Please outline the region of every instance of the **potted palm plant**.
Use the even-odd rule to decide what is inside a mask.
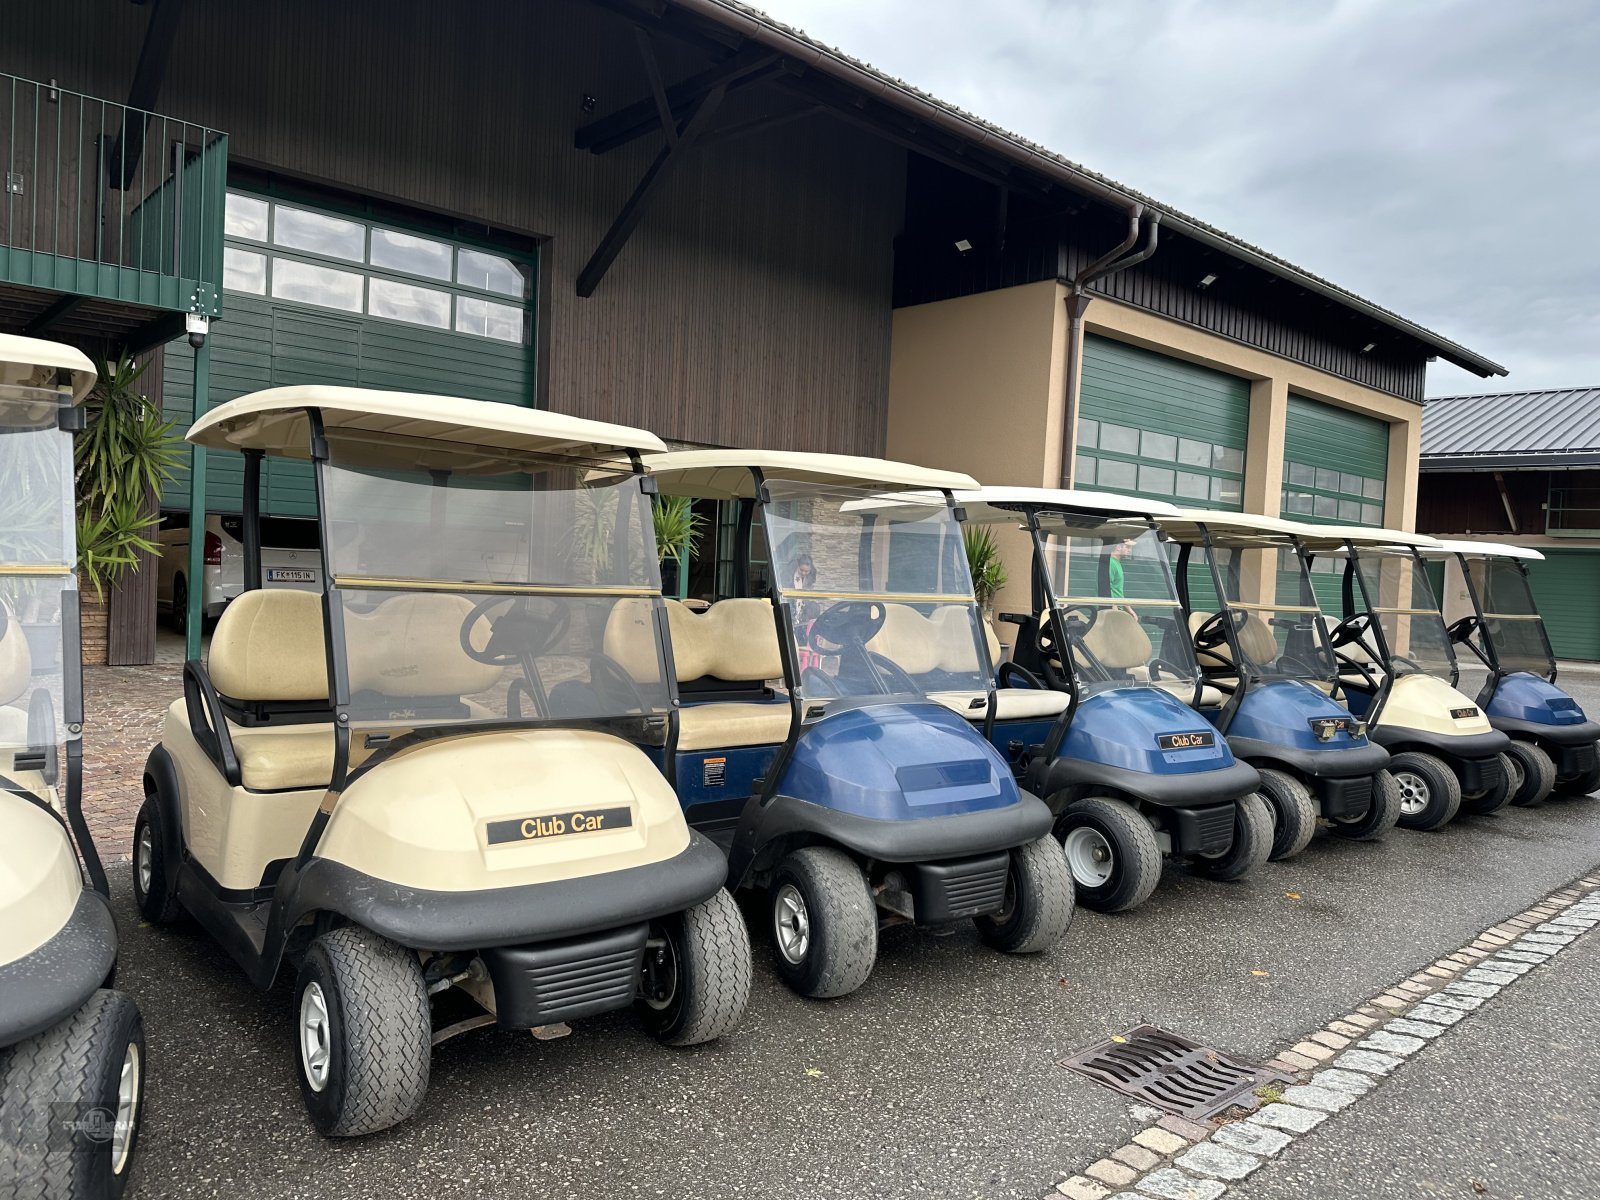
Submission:
[[[656,496],[653,510],[656,542],[663,569],[663,592],[669,596],[679,594],[690,556],[697,545],[704,518],[693,511],[691,498],[681,496],[667,497]]]
[[[963,529],[964,545],[975,596],[985,618],[992,621],[994,596],[1007,584],[1008,578],[993,531],[988,526],[974,525]]]

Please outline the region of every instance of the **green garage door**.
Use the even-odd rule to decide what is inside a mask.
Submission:
[[[1383,525],[1388,449],[1388,423],[1291,393],[1286,418],[1281,514],[1295,519],[1373,526]],[[1325,612],[1342,613],[1342,563],[1326,561],[1313,567],[1314,585]]]
[[[302,203],[231,191],[228,196],[224,275],[225,317],[212,326],[209,399],[213,405],[261,388],[306,383],[328,383],[446,394],[524,405],[534,402],[533,283],[536,265],[531,255],[398,228],[393,223],[314,209]],[[265,511],[288,516],[315,513],[309,464],[269,459],[262,474]],[[194,353],[180,341],[166,348],[163,396],[168,418],[187,428],[192,410]],[[242,458],[215,451],[208,456],[207,495],[211,511],[238,511],[241,502]],[[164,508],[188,508],[187,469],[165,490]]]
[[[1098,336],[1084,336],[1075,479],[1077,486],[1178,501],[1185,506],[1240,510],[1251,386],[1247,380]]]
[[[1592,550],[1544,550],[1545,560],[1528,564],[1533,592],[1545,622],[1557,658],[1589,660],[1600,659],[1600,611],[1594,599],[1600,594],[1600,551]]]

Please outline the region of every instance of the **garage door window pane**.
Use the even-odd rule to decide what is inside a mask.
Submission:
[[[1177,461],[1182,465],[1208,467],[1211,462],[1211,445],[1207,442],[1183,438],[1178,441]]]
[[[316,254],[359,262],[366,258],[366,229],[362,224],[323,214],[279,205],[276,210],[273,237],[275,244]]]
[[[1102,423],[1100,427],[1099,449],[1129,454],[1138,454],[1139,430],[1109,423]]]
[[[1362,495],[1363,480],[1361,476],[1349,473],[1342,473],[1341,477],[1340,490],[1346,494],[1355,495]]]
[[[1100,460],[1098,470],[1098,486],[1113,489],[1135,489],[1137,485],[1137,469],[1135,464],[1112,460]]]
[[[1214,477],[1211,481],[1211,498],[1214,502],[1230,505],[1238,505],[1240,498],[1240,486],[1239,481]]]
[[[1309,493],[1298,491],[1288,493],[1285,506],[1290,513],[1305,515],[1310,515],[1313,510],[1312,497]]]
[[[1384,497],[1384,488],[1385,484],[1383,479],[1366,478],[1363,482],[1362,494],[1367,499],[1381,501]]]
[[[268,236],[269,205],[267,201],[229,193],[226,198],[225,215],[225,236],[232,238],[238,238],[265,242]]]
[[[1213,466],[1218,469],[1233,472],[1240,472],[1243,468],[1243,453],[1242,449],[1220,446],[1214,446],[1213,451]]]
[[[463,248],[459,251],[456,280],[460,284],[523,299],[527,294],[527,281],[524,272],[509,259],[475,250]]]
[[[1177,437],[1148,430],[1141,432],[1141,456],[1170,462],[1175,459],[1177,451]]]
[[[1075,459],[1075,482],[1079,485],[1094,485],[1096,481],[1096,469],[1097,461],[1094,457],[1080,454]]]
[[[1330,491],[1339,491],[1339,473],[1333,470],[1319,467],[1316,473],[1316,487],[1321,490]]]
[[[223,285],[226,290],[264,295],[266,291],[266,255],[225,246],[224,253],[224,274]]]
[[[1098,444],[1099,422],[1091,420],[1080,420],[1078,424],[1078,443],[1080,447],[1089,448],[1095,448]]]
[[[1164,495],[1171,495],[1174,487],[1174,473],[1171,469],[1146,466],[1141,466],[1138,471],[1139,491]]]
[[[380,278],[374,278],[370,280],[368,310],[371,315],[440,328],[448,328],[450,323],[450,295],[442,291]]]
[[[1298,463],[1289,463],[1287,469],[1290,483],[1298,487],[1307,487],[1315,485],[1315,471],[1313,467]]]
[[[1196,473],[1179,471],[1176,476],[1176,494],[1182,497],[1203,500],[1209,497],[1210,480],[1208,476]]]
[[[1314,498],[1314,515],[1325,518],[1333,519],[1337,517],[1338,509],[1338,502],[1334,497],[1318,496]]]
[[[272,273],[272,295],[276,298],[330,307],[359,313],[363,306],[363,277],[353,273],[282,258],[274,258]]]
[[[1383,520],[1383,512],[1381,506],[1372,504],[1364,504],[1360,507],[1362,511],[1361,522],[1368,525],[1381,525]]]
[[[1355,501],[1341,500],[1338,506],[1340,520],[1355,523],[1359,523],[1361,519],[1361,504]]]
[[[452,248],[446,244],[397,231],[375,228],[372,232],[370,262],[376,266],[437,279],[449,282],[452,272]]]
[[[470,333],[508,342],[519,343],[525,341],[524,310],[517,307],[468,296],[457,296],[455,329],[460,332]]]

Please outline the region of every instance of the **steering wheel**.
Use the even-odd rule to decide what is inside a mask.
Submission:
[[[597,691],[602,689],[602,678],[606,688],[616,685],[626,696],[633,710],[642,713],[647,710],[647,704],[636,680],[610,657],[600,654],[591,659],[590,672],[591,684]]]
[[[1193,678],[1189,674],[1176,665],[1162,658],[1155,658],[1150,661],[1149,667],[1151,682],[1159,682],[1163,669],[1175,679]]]
[[[1041,656],[1047,659],[1060,657],[1055,626],[1059,614],[1055,611],[1046,611],[1041,617],[1035,631],[1035,646]],[[1066,609],[1065,624],[1069,638],[1081,639],[1095,623],[1099,609]]]
[[[903,693],[922,694],[922,689],[918,687],[905,670],[886,656],[868,651],[867,657],[877,674],[879,682],[884,685],[887,694]]]
[[[813,643],[820,641],[834,647],[843,648],[853,646],[863,647],[881,630],[888,612],[884,604],[876,601],[844,601],[833,604],[816,617],[811,624],[810,636]]]
[[[492,596],[479,601],[464,620],[459,633],[460,647],[467,656],[485,665],[504,666],[516,663],[522,654],[537,655],[544,653],[560,642],[570,623],[572,606],[557,598],[533,596]],[[490,635],[481,650],[473,644],[472,636],[478,624],[486,620],[490,623]],[[489,616],[493,609],[507,605],[507,611],[497,616]]]
[[[819,696],[838,697],[843,694],[837,682],[832,676],[816,667],[806,667],[801,676],[801,690],[807,696]]]
[[[1227,628],[1230,622],[1235,631],[1241,630],[1247,617],[1245,613],[1232,610],[1224,610],[1216,613],[1203,622],[1193,635],[1193,640],[1196,648],[1204,650],[1213,649],[1226,643],[1228,639]]]
[[[1447,631],[1447,635],[1451,643],[1465,643],[1478,631],[1482,624],[1481,620],[1477,615],[1473,614],[1461,618],[1449,625]]]
[[[1295,655],[1286,653],[1279,656],[1277,667],[1280,674],[1295,674],[1303,678],[1313,678],[1323,675],[1326,671],[1326,667],[1319,668]]]
[[[1336,648],[1361,641],[1372,625],[1372,613],[1363,612],[1344,619],[1329,632],[1329,640],[1331,645]]]

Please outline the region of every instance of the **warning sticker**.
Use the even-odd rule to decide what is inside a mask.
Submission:
[[[716,757],[703,759],[702,782],[702,787],[720,787],[725,786],[726,757]]]

